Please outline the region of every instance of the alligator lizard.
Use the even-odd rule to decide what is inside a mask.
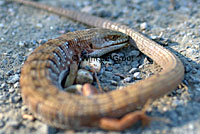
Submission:
[[[22,69],[20,81],[22,96],[25,103],[36,116],[51,125],[60,128],[68,128],[77,129],[88,127],[97,127],[108,130],[122,130],[132,125],[136,116],[136,120],[143,119],[138,112],[131,112],[137,109],[137,107],[142,106],[146,103],[148,99],[156,99],[175,89],[181,82],[184,76],[184,68],[181,61],[172,53],[158,44],[132,29],[126,26],[98,17],[93,16],[88,14],[50,6],[29,1],[21,0],[13,0],[16,2],[21,3],[52,12],[72,19],[81,22],[90,26],[112,30],[124,33],[132,38],[137,48],[143,53],[152,59],[164,69],[161,72],[146,79],[127,86],[122,89],[100,94],[89,96],[83,96],[72,94],[62,91],[60,86],[57,80],[62,71],[66,69],[70,70],[70,64],[78,64],[83,49],[92,48],[87,43],[91,44],[91,36],[88,35],[94,33],[89,31],[91,30],[79,32],[63,35],[57,39],[51,40],[37,48],[28,58]],[[96,49],[98,54],[100,50],[105,53],[102,47]],[[78,57],[77,60],[71,60],[73,56]],[[123,120],[114,119],[121,117]],[[69,48],[70,44],[76,44]],[[66,36],[70,34],[70,38]]]

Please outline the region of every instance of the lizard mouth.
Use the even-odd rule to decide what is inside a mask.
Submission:
[[[92,57],[99,57],[105,54],[110,52],[121,48],[127,45],[128,42],[126,41],[124,42],[122,42],[110,45],[105,46],[101,48],[96,48],[90,49],[93,51],[88,54],[88,55]]]

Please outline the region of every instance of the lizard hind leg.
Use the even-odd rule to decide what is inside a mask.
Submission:
[[[152,101],[150,100],[148,100],[144,106],[142,110],[135,111],[127,114],[123,116],[123,117],[119,119],[115,118],[111,118],[105,117],[101,118],[99,122],[99,127],[106,130],[118,131],[122,131],[125,130],[125,129],[130,127],[135,124],[139,121],[141,121],[143,127],[148,126],[150,123],[152,119],[151,117],[147,116],[145,112],[148,107],[150,102]]]
[[[106,130],[118,131],[122,131],[125,130],[125,129],[130,127],[135,124],[139,121],[143,122],[142,123],[142,126],[146,126],[149,125],[150,121],[151,121],[151,117],[147,116],[143,111],[134,111],[136,112],[132,112],[127,114],[120,119],[114,118],[110,118],[104,117],[100,119],[99,123],[99,127]]]

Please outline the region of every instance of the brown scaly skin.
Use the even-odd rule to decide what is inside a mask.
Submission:
[[[91,39],[87,39],[83,41],[77,38],[76,34],[72,34],[71,38],[76,44],[80,42],[81,46],[77,45],[73,47],[66,48],[63,44],[68,40],[66,34],[57,39],[51,40],[36,49],[32,55],[30,55],[23,68],[20,80],[22,91],[22,95],[24,102],[28,105],[32,112],[36,114],[42,120],[53,126],[61,128],[69,128],[78,129],[86,127],[99,127],[108,130],[122,130],[130,126],[138,120],[142,120],[147,117],[139,111],[130,114],[126,114],[137,109],[138,106],[143,106],[147,100],[151,99],[153,100],[158,98],[175,89],[181,82],[184,76],[184,68],[180,60],[172,53],[156,43],[130,28],[124,25],[112,22],[108,20],[82,13],[65,9],[57,8],[33,2],[21,0],[14,0],[14,1],[50,11],[59,15],[65,16],[88,25],[118,31],[130,36],[134,41],[137,48],[143,53],[151,58],[163,68],[161,72],[146,79],[123,88],[123,90],[117,90],[107,93],[90,96],[82,96],[74,95],[58,90],[61,88],[57,81],[59,81],[58,77],[62,70],[68,69],[70,64],[78,64],[79,60],[71,60],[69,56],[75,56],[80,58],[81,50],[88,49],[88,45],[83,44]],[[82,30],[79,37],[85,38],[90,31],[86,31],[84,35]],[[121,121],[112,118],[125,116]],[[94,49],[98,57],[98,53],[102,53]],[[79,32],[77,32],[78,36]]]

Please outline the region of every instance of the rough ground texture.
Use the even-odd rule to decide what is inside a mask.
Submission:
[[[139,123],[123,132],[118,133],[142,133],[146,134],[163,133],[200,133],[200,63],[200,9],[200,0],[194,0],[187,1],[183,0],[179,0],[175,10],[171,10],[169,0],[104,0],[59,0],[55,1],[42,0],[41,2],[65,8],[83,11],[115,21],[125,24],[141,32],[150,38],[153,39],[177,55],[183,61],[185,68],[185,74],[184,85],[179,87],[171,93],[157,100],[150,105],[147,114],[153,117],[158,117],[170,119],[171,123],[167,123],[160,121],[154,121],[147,127],[141,128]],[[54,133],[115,133],[113,132],[107,132],[99,129],[78,131],[68,130],[61,130],[50,127],[38,120],[31,120],[22,117],[25,115],[31,115],[28,109],[23,105],[20,93],[19,81],[20,73],[20,69],[28,55],[37,47],[49,39],[54,38],[65,32],[89,28],[84,25],[48,12],[25,6],[14,3],[7,3],[4,1],[0,1],[0,133]],[[101,83],[106,91],[112,90],[118,87],[131,83],[160,71],[160,68],[148,58],[132,47],[128,47],[105,56],[134,56],[133,60],[128,60],[122,61],[110,59],[103,64],[99,77]]]

